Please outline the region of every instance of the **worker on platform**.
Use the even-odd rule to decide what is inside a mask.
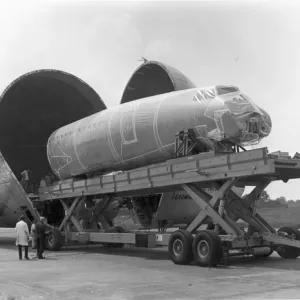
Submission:
[[[45,177],[45,181],[47,186],[51,186],[52,182],[52,173],[48,173]]]
[[[22,259],[22,247],[26,248],[25,249],[25,259],[29,260],[28,254],[28,250],[29,232],[28,226],[25,222],[25,217],[21,215],[20,220],[16,225],[15,230],[17,234],[16,241],[16,245],[18,246],[19,258],[21,261]]]
[[[40,182],[40,188],[44,188],[48,185],[46,185],[46,182],[43,177]]]
[[[21,174],[21,184],[25,192],[28,193],[29,181],[29,170],[24,170]]]

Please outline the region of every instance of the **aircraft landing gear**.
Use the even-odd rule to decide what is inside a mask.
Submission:
[[[46,249],[50,250],[51,251],[59,251],[63,245],[64,241],[64,239],[61,233],[58,229],[54,228],[48,235],[46,238]]]

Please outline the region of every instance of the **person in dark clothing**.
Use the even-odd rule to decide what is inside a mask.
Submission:
[[[40,259],[46,259],[43,256],[45,246],[46,232],[47,229],[46,220],[44,217],[41,217],[39,222],[36,225],[36,240],[37,258]]]

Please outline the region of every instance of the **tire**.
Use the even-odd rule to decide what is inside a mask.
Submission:
[[[103,245],[104,247],[113,248],[121,248],[126,244],[124,243],[104,243]],[[107,232],[114,233],[123,233],[126,231],[121,227],[118,226],[110,228]]]
[[[279,245],[281,246],[277,247],[277,252],[282,258],[289,259],[294,259],[300,256],[300,249],[295,247],[284,245]],[[287,234],[289,238],[297,240],[300,240],[300,232],[295,228],[286,227],[282,227],[278,230],[278,234],[279,232],[283,232]]]
[[[223,255],[222,243],[220,238],[216,232],[207,230],[199,231],[196,235],[194,239],[192,247],[194,259],[198,265],[203,267],[210,266],[214,267],[218,265]]]
[[[51,251],[59,251],[63,245],[64,241],[63,237],[61,233],[58,229],[54,228],[56,229],[51,230],[51,231],[49,234],[46,238],[46,249],[50,250]]]
[[[193,241],[193,237],[191,233],[185,230],[177,230],[171,234],[168,245],[168,250],[170,259],[172,260],[174,264],[182,265],[186,265],[190,263],[193,259],[192,245]]]

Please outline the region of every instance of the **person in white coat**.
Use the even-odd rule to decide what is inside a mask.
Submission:
[[[29,260],[28,253],[28,247],[29,235],[30,237],[28,226],[25,222],[25,219],[23,215],[22,217],[21,215],[20,220],[16,225],[15,230],[17,234],[16,240],[16,244],[18,247],[19,255],[19,259],[22,260],[22,247],[26,248],[25,249],[25,259]]]

